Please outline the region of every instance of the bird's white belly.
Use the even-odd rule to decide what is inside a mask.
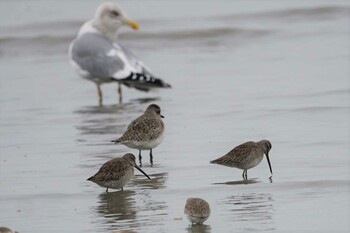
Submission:
[[[263,157],[263,155],[259,156],[257,156],[243,164],[241,169],[245,169],[244,170],[252,168],[256,166],[262,161]]]
[[[187,218],[191,223],[196,224],[201,224],[208,219],[209,215],[208,217],[197,217],[189,215],[187,215]]]
[[[130,148],[132,148],[142,150],[148,150],[152,149],[156,147],[162,142],[164,137],[164,133],[162,133],[159,137],[153,140],[141,141],[129,141],[124,144]]]

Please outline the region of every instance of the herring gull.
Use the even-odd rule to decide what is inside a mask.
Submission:
[[[104,83],[114,82],[118,82],[119,103],[122,103],[122,92],[121,85],[123,84],[129,87],[135,88],[142,91],[148,91],[154,88],[169,88],[171,86],[160,79],[155,77],[145,65],[139,59],[135,57],[131,51],[117,42],[118,35],[117,30],[124,25],[130,26],[133,30],[138,30],[139,26],[136,22],[128,18],[124,12],[115,3],[107,2],[99,6],[93,19],[88,21],[82,25],[77,36],[72,42],[69,47],[69,55],[70,63],[80,76],[88,80],[92,81],[97,85],[99,98],[99,103],[103,104],[103,94],[100,86]]]

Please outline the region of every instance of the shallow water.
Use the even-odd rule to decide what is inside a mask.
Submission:
[[[98,232],[306,232],[348,232],[350,212],[350,145],[349,23],[350,3],[333,1],[285,2],[231,1],[216,2],[202,1],[198,8],[198,2],[156,1],[121,1],[129,16],[140,22],[141,30],[136,33],[124,28],[120,39],[136,53],[157,74],[173,85],[172,89],[147,94],[124,88],[124,105],[117,104],[117,86],[104,85],[105,106],[98,106],[96,89],[93,84],[79,78],[70,67],[67,58],[67,48],[82,22],[91,17],[99,1],[48,2],[42,1],[1,1],[0,6],[0,107],[0,224],[22,232]],[[125,191],[108,193],[86,179],[97,171],[104,162],[127,152],[138,152],[109,142],[122,133],[130,121],[140,115],[151,102],[161,106],[167,131],[163,143],[154,150],[154,166],[150,168],[148,152],[143,153],[144,169],[153,179],[148,180],[136,170],[133,180],[125,187]],[[248,172],[249,182],[242,182],[240,170],[209,164],[209,161],[224,154],[241,142],[266,138],[273,142],[270,157],[274,174],[271,180],[266,159]],[[190,227],[183,213],[185,202],[188,197],[202,197],[211,204],[212,214],[203,226]]]

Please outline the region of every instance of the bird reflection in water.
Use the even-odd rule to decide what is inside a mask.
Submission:
[[[245,194],[241,194],[228,197],[224,202],[225,206],[228,206],[233,213],[231,211],[228,215],[230,216],[230,221],[234,221],[238,228],[242,227],[246,230],[255,230],[260,231],[269,230],[273,230],[273,223],[274,225],[273,216],[275,211],[273,206],[274,200],[270,193],[259,193],[261,194],[253,193],[247,193]],[[251,224],[247,224],[248,221]]]
[[[101,193],[99,196],[100,199],[98,207],[96,209],[97,213],[103,217],[103,221],[104,225],[107,225],[108,230],[116,230],[122,228],[123,220],[134,220],[136,217],[136,211],[134,195],[135,197],[135,191],[124,190],[126,191],[121,191],[106,193]],[[127,226],[130,227],[130,224]]]
[[[259,181],[255,178],[250,179],[244,180],[245,179],[234,181],[222,182],[218,183],[214,183],[212,184],[219,185],[217,184],[233,185],[239,185],[246,184],[244,185],[250,184],[261,183],[261,181]]]
[[[118,134],[122,134],[126,127],[129,122],[130,117],[134,116],[136,114],[133,112],[138,112],[139,107],[141,112],[143,106],[138,107],[134,105],[130,104],[125,104],[123,105],[97,106],[88,106],[82,107],[75,111],[74,113],[79,115],[81,120],[75,127],[79,130],[81,135],[104,135],[109,134],[113,135]],[[109,140],[105,142],[109,144]]]
[[[130,181],[130,185],[136,187],[137,187],[140,189],[161,189],[166,187],[166,182],[168,178],[168,173],[166,172],[162,173],[153,173],[155,174],[148,173],[151,178],[150,180],[140,179],[133,179]],[[137,177],[140,175],[134,175]],[[150,169],[148,172],[151,171]],[[141,174],[140,178],[142,176]]]
[[[201,224],[194,224],[196,225],[191,225],[185,230],[189,233],[211,233],[211,227],[209,225]]]
[[[128,230],[122,230],[118,231],[114,231],[111,233],[138,233],[136,231]]]

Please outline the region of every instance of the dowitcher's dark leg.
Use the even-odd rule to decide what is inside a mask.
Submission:
[[[153,161],[152,148],[150,150],[150,159],[151,167],[153,165]]]
[[[106,193],[108,193],[108,188],[106,188]]]
[[[242,176],[244,180],[247,180],[247,170],[244,170]]]
[[[100,85],[97,85],[99,98],[99,105],[101,106],[103,103],[103,95]]]
[[[142,161],[141,150],[139,150],[139,159],[140,167],[142,167]]]

